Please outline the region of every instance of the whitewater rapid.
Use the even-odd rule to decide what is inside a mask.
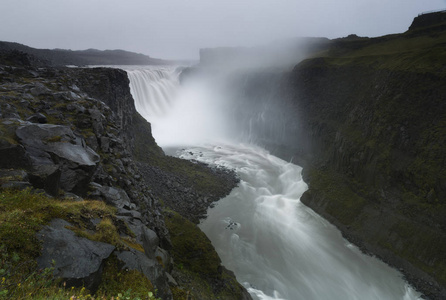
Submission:
[[[180,157],[233,168],[241,178],[240,185],[228,196],[218,202],[216,206],[208,210],[208,217],[200,223],[200,227],[210,239],[225,266],[236,274],[237,278],[248,290],[254,299],[325,299],[329,300],[398,299],[419,299],[420,294],[414,291],[402,278],[401,274],[376,258],[363,254],[359,249],[342,238],[340,231],[298,200],[308,187],[301,177],[302,168],[273,156],[263,149],[253,145],[235,144],[189,148],[180,153]]]
[[[162,148],[187,146],[185,150],[177,153],[181,158],[198,160],[206,163],[224,166],[235,170],[241,180],[239,186],[232,191],[230,195],[219,201],[215,207],[209,209],[207,218],[199,225],[211,241],[222,260],[224,266],[235,273],[237,280],[245,286],[254,299],[302,299],[306,300],[369,299],[419,299],[420,295],[405,282],[400,273],[377,259],[363,254],[354,246],[341,237],[341,232],[299,201],[307,186],[301,175],[301,167],[277,158],[258,146],[230,139],[231,135],[223,128],[225,123],[220,113],[224,96],[212,94],[212,89],[196,82],[186,86],[180,86],[177,78],[178,70],[173,68],[127,68],[130,80],[130,85],[137,109],[152,125],[153,135]]]

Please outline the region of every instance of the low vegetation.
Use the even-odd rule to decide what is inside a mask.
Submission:
[[[370,67],[376,69],[382,69],[417,72],[441,73],[445,72],[444,68],[433,67],[446,61],[446,51],[444,44],[446,41],[446,31],[424,35],[415,35],[411,32],[399,35],[392,35],[376,38],[365,38],[354,40],[337,40],[332,48],[316,56],[323,57],[325,61],[333,65],[344,66],[350,65]]]
[[[21,191],[6,189],[0,191],[0,299],[126,299],[155,299],[153,286],[145,276],[136,271],[126,271],[118,269],[118,264],[115,258],[110,258],[106,263],[103,282],[95,295],[90,295],[88,290],[84,288],[75,288],[66,286],[61,280],[53,277],[52,268],[41,270],[37,270],[36,259],[40,252],[40,243],[36,237],[36,233],[53,218],[61,218],[70,222],[78,233],[86,232],[85,221],[94,218],[103,220],[97,225],[94,234],[84,234],[85,237],[113,244],[118,247],[127,247],[132,245],[131,241],[124,240],[120,237],[112,220],[114,220],[115,208],[108,206],[102,201],[60,199],[50,198],[43,194],[30,189]]]
[[[169,210],[165,212],[166,217],[165,221],[171,235],[173,247],[172,255],[175,261],[175,270],[179,275],[179,279],[182,280],[180,286],[172,289],[175,300],[200,299],[242,299],[243,289],[235,279],[234,275],[221,266],[221,261],[210,241],[202,231],[195,224],[173,211]],[[222,283],[217,288],[211,283],[217,280]]]

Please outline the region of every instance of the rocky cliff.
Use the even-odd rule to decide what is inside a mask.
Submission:
[[[445,193],[445,158],[443,149],[445,141],[445,108],[446,91],[443,84],[445,75],[380,69],[372,69],[359,66],[335,66],[326,61],[314,60],[296,68],[292,75],[293,86],[298,90],[295,109],[300,112],[301,120],[300,136],[309,143],[311,154],[304,159],[308,165],[305,173],[310,189],[301,200],[335,224],[353,241],[367,251],[404,270],[406,274],[425,281],[414,281],[415,285],[434,299],[442,289],[444,294],[446,253],[445,218],[446,210]]]
[[[402,271],[410,281],[430,299],[444,299],[446,295],[446,217],[445,155],[446,135],[446,67],[444,18],[434,24],[428,23],[428,29],[419,24],[404,34],[386,36],[375,39],[352,37],[332,41],[329,48],[300,63],[289,73],[253,73],[238,74],[229,81],[238,90],[234,95],[240,106],[253,108],[240,113],[240,120],[246,113],[252,122],[258,122],[251,114],[258,107],[267,107],[263,115],[256,132],[257,140],[279,156],[302,165],[309,188],[301,200],[338,227],[348,239],[358,245],[366,252],[376,255]]]
[[[125,71],[105,68],[87,69],[74,69],[43,67],[39,59],[17,51],[0,54],[0,214],[0,241],[2,288],[1,297],[12,298],[29,297],[86,297],[85,287],[90,293],[107,298],[121,296],[149,299],[214,299],[221,296],[227,299],[250,299],[249,295],[236,281],[234,275],[221,266],[218,256],[209,241],[194,224],[210,203],[225,195],[238,183],[233,173],[165,156],[152,137],[150,126],[136,111],[130,94],[128,77]],[[161,200],[162,195],[171,197]]]

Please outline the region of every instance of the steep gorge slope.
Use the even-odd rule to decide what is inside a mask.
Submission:
[[[446,33],[441,26],[427,28],[416,28],[404,34],[379,38],[349,41],[340,41],[332,46],[330,50],[300,64],[291,72],[285,93],[298,117],[299,128],[296,133],[303,143],[309,143],[309,148],[295,150],[293,154],[299,156],[306,167],[304,171],[310,189],[301,200],[339,227],[349,239],[393,265],[402,269],[411,282],[433,299],[445,297],[446,277],[446,158],[445,154],[446,138],[446,64]]]
[[[243,128],[249,127],[251,137],[274,154],[303,166],[303,173],[309,189],[300,200],[338,227],[348,239],[366,251],[401,269],[411,283],[431,299],[444,299],[446,294],[446,86],[446,12],[419,15],[406,33],[373,38],[353,36],[329,41],[326,47],[300,63],[291,72],[281,72],[276,70],[244,71],[232,74],[226,83],[235,100],[234,123]]]

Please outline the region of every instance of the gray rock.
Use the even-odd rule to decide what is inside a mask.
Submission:
[[[173,260],[168,251],[165,250],[159,247],[158,246],[155,253],[155,257],[159,257],[162,261],[164,267],[167,272],[171,272],[173,268]]]
[[[28,181],[28,175],[25,171],[21,170],[13,169],[0,169],[0,178],[4,179],[20,181]]]
[[[38,268],[47,268],[54,267],[54,275],[64,280],[68,286],[84,286],[94,293],[100,283],[101,279],[103,264],[104,260],[114,251],[115,247],[105,243],[92,241],[85,238],[78,237],[70,230],[64,227],[72,225],[62,219],[55,219],[49,225],[44,227],[37,235],[38,239],[42,241],[42,254],[37,260]]]
[[[40,123],[42,124],[47,123],[47,117],[44,115],[40,113],[36,113],[27,118],[26,121],[28,121],[34,123]]]
[[[38,168],[28,173],[29,178],[29,182],[31,182],[34,187],[39,189],[43,189],[49,194],[53,196],[59,195],[60,183],[60,177],[61,173],[59,167],[56,165],[42,165]]]
[[[81,201],[84,199],[82,198],[77,195],[72,193],[66,192],[63,197],[63,199],[69,200],[72,201]]]
[[[15,118],[20,119],[20,115],[18,113],[12,112],[3,112],[2,114],[2,118]]]
[[[36,148],[44,151],[53,153],[64,159],[86,166],[94,166],[99,160],[99,156],[91,149],[85,146],[83,139],[76,137],[70,128],[67,126],[48,124],[31,124],[27,125],[21,126],[15,131],[17,136],[25,148]]]
[[[137,219],[141,220],[142,216],[141,213],[135,210],[130,210],[123,208],[119,208],[117,212],[117,215],[122,216],[129,216],[133,218],[133,219]]]
[[[34,96],[38,96],[42,95],[49,94],[52,92],[41,83],[39,82],[37,83],[35,83],[35,87],[30,89],[31,94]]]
[[[144,274],[151,282],[157,290],[157,297],[160,297],[162,299],[172,299],[172,294],[168,285],[168,279],[161,265],[154,260],[150,259],[142,253],[138,251],[132,249],[131,251],[124,251],[119,253],[115,252],[116,256],[120,260],[124,263],[124,269],[136,270]]]
[[[169,284],[174,286],[178,286],[178,284],[174,278],[170,274],[166,272],[166,274],[168,281]]]
[[[74,84],[70,87],[73,91],[78,92],[80,92],[80,90],[78,86]]]
[[[95,151],[97,151],[99,150],[99,146],[97,138],[95,135],[91,135],[91,136],[86,137],[86,142],[89,147]]]
[[[119,209],[124,207],[125,206],[130,207],[130,200],[127,194],[124,190],[118,188],[103,186],[98,189],[101,193],[101,194],[107,203]]]
[[[109,138],[102,136],[100,139],[101,150],[106,153],[110,152],[109,151],[110,143],[110,138]]]
[[[71,99],[76,100],[80,100],[81,98],[81,96],[73,92],[69,92],[69,97],[70,95]]]
[[[48,124],[27,124],[17,128],[16,133],[19,140],[24,147],[29,155],[33,169],[36,170],[35,174],[40,176],[40,169],[44,166],[56,166],[60,171],[60,186],[63,190],[80,195],[86,194],[89,183],[99,161],[99,156],[90,148],[86,146],[85,142],[82,138],[75,136],[71,129],[67,126]]]
[[[21,145],[11,143],[4,139],[0,139],[0,168],[22,168],[26,169],[30,167],[31,163],[29,155],[26,153],[25,148]]]
[[[2,183],[0,186],[1,188],[6,189],[8,188],[9,189],[24,190],[33,186],[28,182],[20,181],[7,181],[9,182]]]
[[[159,238],[155,232],[149,229],[145,226],[143,225],[141,228],[142,240],[143,246],[145,253],[148,258],[153,259],[156,257],[155,253],[159,245]]]

